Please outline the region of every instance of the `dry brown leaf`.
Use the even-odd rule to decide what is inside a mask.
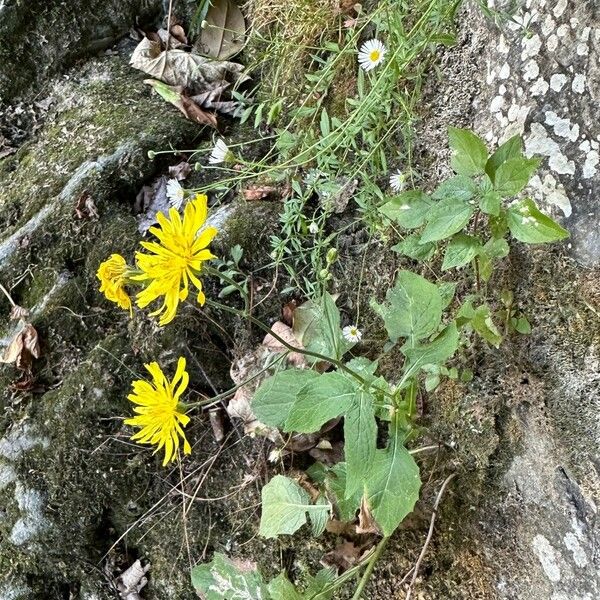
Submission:
[[[297,304],[296,300],[291,300],[282,306],[282,321],[291,328],[293,324],[293,315],[296,308]]]
[[[205,17],[207,26],[202,29],[200,37],[193,47],[203,55],[222,60],[230,58],[236,54],[243,48],[245,41],[245,23],[244,16],[234,0],[214,0]]]
[[[221,408],[215,408],[208,411],[209,417],[209,421],[216,441],[220,443],[225,437],[225,426],[223,412]]]
[[[326,465],[332,466],[344,460],[343,443],[341,442],[335,442],[332,444],[327,440],[321,440],[315,447],[309,451],[309,455],[316,460]],[[328,447],[324,446],[327,442]]]
[[[361,500],[361,503],[359,511],[359,523],[356,529],[357,533],[372,533],[379,534],[380,531],[371,513],[370,508],[366,499],[364,495]]]
[[[22,320],[20,319],[26,320],[29,315],[29,311],[21,306],[15,304],[12,307],[10,315],[10,320]]]
[[[8,364],[13,364],[19,369],[25,371],[30,371],[32,366],[33,358],[40,358],[41,352],[38,334],[35,328],[29,323],[24,323],[21,329],[15,335],[1,357],[0,362]]]
[[[249,77],[242,73],[244,67],[239,64],[227,61],[216,61],[188,52],[179,49],[163,51],[159,42],[144,38],[135,49],[130,60],[130,65],[171,86],[179,86],[191,94],[200,94],[218,87],[227,82],[243,82]]]
[[[162,28],[157,31],[157,34],[162,44],[162,49],[166,48],[167,42],[167,37],[169,40],[169,49],[175,49],[188,46],[188,40],[182,25],[176,24],[171,26],[170,31],[170,36],[168,36],[166,28]]]
[[[273,186],[263,185],[249,185],[242,193],[244,198],[248,201],[254,201],[264,199],[272,195],[277,193],[277,188]]]
[[[224,114],[233,115],[239,106],[238,102],[233,100],[222,100],[223,94],[230,86],[230,83],[224,82],[223,84],[199,94],[191,96],[192,100],[201,107],[216,110]]]
[[[86,190],[78,198],[75,205],[75,210],[76,216],[80,219],[98,219],[99,215],[97,208],[90,193]]]
[[[141,590],[145,587],[148,582],[146,574],[150,568],[150,564],[143,566],[139,558],[124,572],[114,580],[114,584],[117,589],[122,600],[142,600],[140,594]]]
[[[292,346],[303,349],[303,347],[293,334],[291,327],[280,321],[277,321],[272,325],[271,330],[286,342]],[[287,348],[271,334],[267,334],[263,340],[263,345],[271,351],[277,353],[286,352]],[[287,361],[291,364],[299,368],[306,368],[308,364],[304,355],[297,352],[290,352],[287,357]]]
[[[192,169],[191,165],[186,161],[182,161],[175,166],[170,166],[168,170],[170,179],[171,178],[177,179],[179,181],[185,180],[190,173]]]
[[[159,211],[166,215],[169,210],[170,206],[167,195],[167,177],[161,176],[150,185],[144,186],[142,188],[136,197],[135,206],[135,210],[138,215],[138,229],[140,233],[145,234],[151,226],[156,223],[156,215]]]
[[[356,526],[353,522],[341,521],[337,519],[332,519],[327,522],[326,529],[327,532],[337,535],[346,536],[351,536],[356,535]]]
[[[325,568],[334,568],[339,575],[352,567],[360,560],[362,553],[361,548],[350,541],[345,541],[332,550],[324,555],[320,562]]]

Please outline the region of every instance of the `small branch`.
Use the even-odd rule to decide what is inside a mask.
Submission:
[[[438,508],[446,488],[450,482],[457,474],[453,473],[446,478],[439,491],[435,501],[432,514],[428,533],[426,539],[416,563],[414,567],[413,575],[406,595],[405,600],[410,600],[415,583],[418,575],[419,569],[426,553],[429,544],[433,536],[434,526],[438,510]]]
[[[6,288],[0,283],[0,291],[2,291],[8,300],[12,307],[15,307],[16,305],[10,294]]]

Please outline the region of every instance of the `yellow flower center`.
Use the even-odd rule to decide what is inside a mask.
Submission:
[[[379,50],[375,49],[371,51],[371,52],[369,55],[370,60],[373,62],[375,62],[379,60],[381,55],[381,53]]]

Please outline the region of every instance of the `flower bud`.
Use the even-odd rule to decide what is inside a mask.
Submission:
[[[147,153],[148,158],[151,160],[153,160],[156,156],[156,152],[152,150],[149,150]]]
[[[330,265],[334,263],[337,260],[338,256],[338,252],[336,248],[330,248],[327,253],[326,258],[327,264]]]

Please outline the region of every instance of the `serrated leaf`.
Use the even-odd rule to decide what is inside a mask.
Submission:
[[[493,191],[487,191],[482,197],[480,201],[480,207],[483,212],[494,216],[498,216],[500,212],[501,202],[501,196],[497,192]]]
[[[447,246],[442,266],[442,270],[447,270],[451,268],[457,268],[466,265],[477,256],[482,246],[478,238],[464,234],[458,233],[452,238]]]
[[[438,287],[419,275],[408,271],[399,271],[394,287],[386,293],[386,303],[382,305],[372,304],[373,307],[383,319],[391,341],[395,342],[402,337],[420,339],[427,337],[436,331],[441,321],[442,311],[442,303]]]
[[[520,192],[525,187],[540,164],[541,160],[537,158],[528,158],[521,157],[519,158],[512,158],[501,164],[498,168],[495,174],[494,187],[497,193],[504,197],[514,196]]]
[[[370,470],[375,456],[377,435],[377,426],[374,409],[374,397],[368,392],[361,389],[356,393],[353,404],[345,415],[344,422],[344,451],[346,467],[346,488],[345,497],[350,498],[363,489],[365,480]]]
[[[429,196],[419,190],[410,190],[397,195],[388,202],[380,207],[380,212],[393,221],[407,229],[413,229],[421,226],[424,222],[425,216],[434,204]]]
[[[264,582],[254,563],[233,560],[220,553],[216,553],[210,563],[196,566],[191,571],[192,584],[198,594],[206,600],[264,600],[268,598],[267,587]]]
[[[432,257],[436,249],[435,243],[420,244],[420,235],[414,234],[408,236],[403,240],[391,248],[392,250],[415,260],[422,261],[427,261]]]
[[[421,484],[419,468],[411,455],[402,444],[403,434],[398,417],[392,420],[390,428],[390,440],[387,448],[383,450],[377,450],[370,474],[366,482],[366,496],[371,512],[379,527],[385,536],[390,536],[402,521],[413,509],[418,497]]]
[[[296,397],[283,428],[286,432],[312,433],[319,430],[324,423],[345,413],[352,405],[356,392],[356,386],[346,377],[338,372],[331,372],[323,374],[311,379],[296,393]]]
[[[477,187],[472,178],[462,175],[458,175],[441,183],[432,195],[432,198],[439,200],[450,198],[458,199],[466,202],[472,198],[477,193]]]
[[[523,142],[519,135],[515,135],[500,146],[497,149],[488,160],[485,167],[485,171],[493,183],[495,174],[500,165],[510,159],[522,157]]]
[[[509,207],[507,213],[508,226],[513,237],[520,241],[531,244],[552,242],[564,239],[569,237],[569,232],[563,228],[551,218],[540,211],[534,201],[530,199],[525,199]]]
[[[311,505],[309,493],[292,479],[277,474],[262,488],[262,513],[259,532],[264,538],[271,538],[283,534],[293,534],[307,522],[307,513],[311,515],[324,512],[328,513],[331,505]]]
[[[304,600],[305,597],[297,591],[295,587],[287,578],[284,573],[282,573],[269,583],[268,587],[269,597],[272,600]]]
[[[259,421],[271,427],[282,427],[289,415],[298,393],[307,383],[318,378],[319,374],[312,370],[298,369],[292,369],[281,371],[263,381],[255,393],[251,403],[252,410]]]
[[[488,152],[485,143],[475,134],[469,130],[450,127],[448,131],[449,135],[449,144],[453,152],[451,163],[452,168],[457,174],[469,176],[483,174],[488,157]]]
[[[413,372],[422,366],[432,364],[441,364],[451,357],[457,351],[459,340],[458,331],[455,324],[451,323],[432,341],[428,343],[411,346],[405,345],[401,349],[408,362],[408,371]]]
[[[427,216],[427,224],[421,236],[421,244],[445,239],[462,230],[468,223],[475,209],[474,206],[464,201],[450,198],[441,201],[431,209]]]

